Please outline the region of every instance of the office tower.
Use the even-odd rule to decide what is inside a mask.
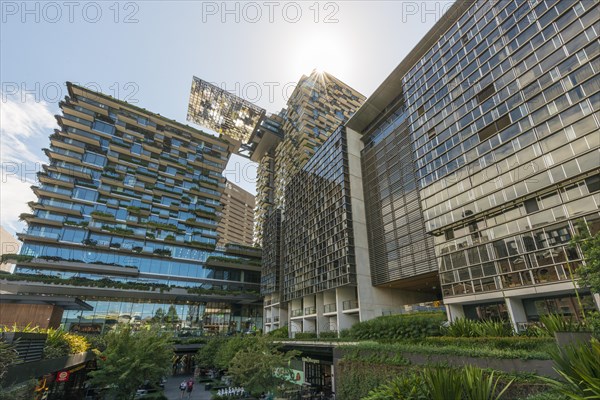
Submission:
[[[222,209],[221,196],[225,187],[223,171],[233,147],[225,138],[211,135],[127,103],[67,82],[68,96],[60,105],[63,114],[56,117],[60,127],[50,137],[50,147],[44,150],[50,161],[39,175],[40,185],[33,188],[38,200],[30,203],[32,214],[23,216],[28,224],[27,232],[18,235],[24,243],[17,261],[16,274],[3,284],[3,289],[22,294],[57,294],[77,296],[93,306],[93,311],[66,311],[62,319],[68,329],[102,331],[105,326],[118,322],[137,324],[155,322],[176,330],[203,328],[210,331],[243,330],[261,323],[262,305],[257,305],[260,276],[259,252],[235,245],[217,246],[217,215]]]
[[[364,135],[363,170],[389,176],[380,198],[366,199],[367,209],[392,194],[390,201],[382,202],[383,234],[390,247],[383,258],[371,253],[372,270],[401,281],[419,273],[428,274],[431,268],[417,262],[417,252],[427,260],[430,242],[421,235],[421,221],[415,220],[416,232],[398,244],[403,223],[412,224],[413,192],[418,195],[425,233],[432,236],[443,298],[450,318],[509,318],[517,330],[538,319],[541,313],[558,312],[579,318],[582,308],[595,309],[593,297],[586,288],[579,288],[581,303],[576,300],[572,274],[582,262],[580,249],[570,243],[581,221],[587,223],[593,234],[600,229],[600,156],[599,151],[600,71],[597,4],[587,1],[457,1],[379,87],[346,126]],[[399,145],[398,164],[389,164],[390,156],[377,148],[385,141]],[[365,178],[365,191],[385,181],[374,176]],[[413,166],[401,161],[404,147],[411,153]],[[377,246],[378,232],[370,235],[370,247]],[[398,274],[390,266],[393,259],[398,259]],[[393,222],[385,219],[392,207]],[[410,257],[402,250],[412,246]],[[413,167],[417,183],[412,180]]]
[[[228,181],[225,186],[221,201],[223,208],[222,214],[217,229],[218,237],[218,245],[223,246],[228,243],[252,246],[253,242],[254,217],[255,197],[251,194],[240,187]]]
[[[314,71],[309,75],[301,78],[287,102],[287,108],[278,113],[265,116],[250,137],[248,145],[250,159],[259,162],[257,192],[257,203],[255,219],[255,229],[256,243],[261,244],[263,248],[276,249],[281,245],[282,238],[272,233],[281,232],[281,228],[269,227],[270,235],[266,236],[267,230],[264,222],[269,215],[273,215],[273,210],[280,210],[281,216],[274,220],[285,220],[285,192],[293,176],[298,173],[315,152],[338,126],[346,121],[360,107],[365,97],[328,73]],[[262,286],[262,292],[265,296],[266,312],[273,321],[278,318],[281,322],[287,319],[287,307],[279,285],[279,290],[272,290],[273,286],[272,279],[282,278],[282,266],[263,265],[263,270],[270,278],[262,280],[267,286]],[[278,267],[279,273],[273,272]]]
[[[288,303],[288,309],[291,333],[304,332],[337,332],[350,327],[356,322],[373,318],[399,309],[404,305],[428,300],[428,296],[415,291],[400,291],[387,285],[378,287],[372,285],[367,234],[368,228],[365,213],[364,191],[360,157],[363,144],[358,133],[341,126],[322,145],[299,172],[294,175],[286,189],[285,209],[282,232],[283,300]]]

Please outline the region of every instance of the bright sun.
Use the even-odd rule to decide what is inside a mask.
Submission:
[[[312,35],[307,35],[299,40],[291,49],[292,53],[289,58],[290,68],[294,75],[310,74],[313,70],[320,73],[327,72],[335,76],[344,74],[351,66],[347,57],[348,53],[345,50],[345,44],[343,40],[339,40],[335,35],[326,36]]]

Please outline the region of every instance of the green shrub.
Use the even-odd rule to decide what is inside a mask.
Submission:
[[[383,356],[376,356],[370,354],[394,354],[399,358],[405,353],[409,353],[433,355],[461,356],[474,357],[489,357],[505,359],[551,359],[549,350],[555,347],[554,341],[547,339],[518,338],[514,342],[511,338],[425,338],[391,343],[361,342],[355,345],[348,345],[340,347],[346,352],[344,357],[350,357],[375,362],[387,362]],[[357,357],[357,352],[362,355]]]
[[[429,400],[429,393],[426,387],[422,374],[412,371],[408,371],[400,375],[395,378],[390,382],[379,387],[369,392],[369,395],[362,400],[389,400],[393,399],[414,400]]]
[[[512,327],[510,324],[504,322],[488,320],[481,321],[477,321],[465,318],[458,318],[447,326],[442,328],[442,333],[447,336],[456,337],[502,337],[513,336],[514,334]]]
[[[55,358],[65,356],[71,354],[75,354],[87,351],[90,347],[90,344],[86,337],[79,335],[70,333],[60,329],[50,329],[46,329],[47,337],[44,349],[44,358]]]
[[[267,335],[273,338],[285,339],[289,338],[289,332],[288,327],[287,325],[280,328],[274,330],[267,333]]]
[[[427,345],[443,347],[444,346],[453,346],[469,348],[475,347],[502,350],[526,350],[532,352],[547,352],[555,346],[554,339],[543,337],[521,337],[517,336],[511,337],[477,337],[473,338],[457,337],[450,337],[445,336],[441,337],[435,337],[427,338],[420,342]]]
[[[590,312],[586,317],[586,325],[592,333],[594,337],[598,340],[600,340],[600,313],[598,312]]]
[[[499,378],[494,379],[494,373],[489,374],[486,376],[481,368],[470,366],[465,366],[462,370],[462,376],[464,396],[465,400],[499,400],[513,382],[511,381],[498,393]]]
[[[294,337],[295,339],[302,340],[306,340],[317,339],[317,334],[314,332],[297,332]]]
[[[416,313],[412,314],[404,314],[400,315],[384,316],[369,320],[356,323],[347,334],[351,338],[357,340],[390,340],[413,339],[422,338],[430,336],[439,336],[441,324],[446,321],[446,317],[444,313]]]
[[[444,367],[429,367],[403,370],[391,381],[371,391],[365,400],[390,400],[394,399],[415,400],[500,400],[512,384],[512,380],[507,383],[500,389],[500,378],[495,378],[493,373],[489,374],[476,367],[469,366],[456,369]]]
[[[352,360],[341,360],[338,364],[338,372],[336,378],[336,398],[346,400],[361,400],[368,396],[371,391],[389,382],[396,377],[402,375],[404,367],[381,365]]]
[[[540,322],[544,325],[540,328],[546,332],[548,336],[553,336],[555,332],[578,332],[586,330],[585,326],[577,321],[571,316],[565,316],[558,314],[549,314],[545,315],[540,315]]]
[[[560,392],[571,399],[579,400],[582,399],[600,399],[600,342],[593,338],[590,344],[581,344],[573,346],[568,346],[562,349],[557,349],[552,353],[552,357],[555,363],[557,371],[566,383],[558,382],[554,383]]]
[[[397,350],[397,346],[390,344],[382,344],[370,342],[363,342],[357,345],[346,346],[343,358],[345,360],[352,360],[374,364],[398,366],[408,365],[409,361]]]
[[[327,331],[323,332],[320,332],[319,334],[319,338],[324,339],[337,339],[338,335],[337,336],[337,332],[331,331]]]

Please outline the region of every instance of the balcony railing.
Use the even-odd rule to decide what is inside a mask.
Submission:
[[[271,317],[266,317],[265,320],[266,323],[271,323],[272,320]]]
[[[337,307],[335,303],[330,303],[332,304],[327,304],[323,306],[324,313],[328,313],[335,312],[337,311]]]
[[[358,301],[356,300],[347,300],[342,303],[343,310],[347,310],[356,309],[359,307]]]
[[[316,307],[312,306],[310,307],[306,307],[304,310],[304,315],[309,315],[316,314]]]
[[[303,314],[303,310],[301,309],[295,309],[297,310],[292,310],[291,315],[291,317],[295,317],[302,316]]]

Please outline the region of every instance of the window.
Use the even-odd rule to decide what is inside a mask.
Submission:
[[[538,211],[539,211],[539,206],[536,199],[534,198],[532,199],[526,200],[524,203],[525,209],[528,215],[529,214]]]
[[[587,186],[590,193],[595,192],[600,190],[600,175],[596,175],[585,179],[585,182]]]
[[[76,199],[90,201],[96,201],[96,199],[98,192],[84,188],[76,187],[73,192],[73,198]]]
[[[480,91],[477,95],[477,99],[480,104],[485,100],[495,94],[495,90],[494,85],[493,83],[487,86]]]
[[[96,120],[92,125],[92,129],[96,130],[96,131],[112,135],[114,134],[115,128],[114,126],[104,122]]]

